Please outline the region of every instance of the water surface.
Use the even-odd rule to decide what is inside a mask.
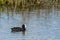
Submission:
[[[8,11],[4,11],[0,12],[0,40],[60,40],[60,10],[52,8],[53,9],[42,9],[38,10],[28,11],[29,10],[22,12],[16,12]],[[12,33],[10,28],[15,27],[21,27],[21,26],[23,23],[27,25],[26,29],[27,29],[25,33],[25,35],[21,32]]]

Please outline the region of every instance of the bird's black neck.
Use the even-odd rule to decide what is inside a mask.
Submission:
[[[25,31],[25,25],[23,23],[22,27]]]

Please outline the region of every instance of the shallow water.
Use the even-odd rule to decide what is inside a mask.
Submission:
[[[54,8],[50,9],[43,9],[30,11],[18,12],[14,12],[8,11],[10,12],[6,11],[0,12],[0,40],[60,40],[60,10],[56,9],[52,9]],[[23,32],[18,32],[12,33],[10,28],[15,27],[21,27],[21,26],[23,23],[27,25],[26,29],[28,29],[24,32],[26,33],[24,35]]]

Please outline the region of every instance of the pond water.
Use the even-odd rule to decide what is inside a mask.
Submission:
[[[7,11],[9,10],[5,11],[0,11],[0,40],[60,40],[60,10],[59,9],[55,9],[51,8],[52,9],[45,9],[35,10],[29,11],[27,10],[23,12],[17,12]],[[21,27],[22,24],[26,24],[27,25],[26,30],[24,35],[23,32],[18,32],[12,33],[11,30],[12,27]]]

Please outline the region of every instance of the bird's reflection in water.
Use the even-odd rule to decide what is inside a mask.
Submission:
[[[26,31],[22,31],[22,34],[25,35]]]
[[[10,33],[15,33],[13,34],[18,33],[22,32],[22,35],[25,35],[26,31],[22,31],[18,32],[13,31],[13,32]]]

